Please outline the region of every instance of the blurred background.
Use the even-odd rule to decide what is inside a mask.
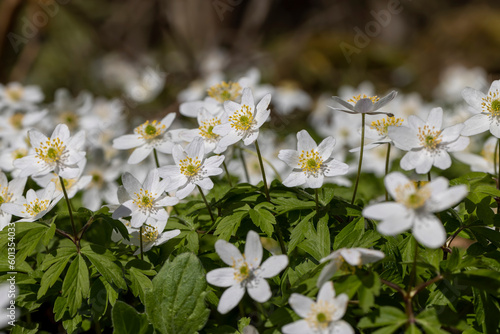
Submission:
[[[178,110],[178,101],[190,97],[179,97],[180,92],[197,84],[203,89],[203,81],[218,73],[224,73],[226,79],[237,79],[253,67],[260,70],[260,83],[299,87],[315,99],[325,92],[334,94],[341,85],[355,86],[367,80],[373,83],[376,91],[386,92],[390,89],[406,92],[417,91],[426,100],[434,99],[445,93],[439,85],[451,71],[478,69],[490,81],[498,78],[500,71],[500,3],[496,1],[373,0],[338,1],[316,0],[98,0],[1,0],[0,5],[0,83],[14,81],[41,86],[48,102],[52,101],[56,88],[65,87],[75,95],[84,90],[100,96],[113,97],[123,93],[121,82],[147,75],[148,70],[167,79],[156,95],[138,108],[128,104],[128,111],[147,115]]]

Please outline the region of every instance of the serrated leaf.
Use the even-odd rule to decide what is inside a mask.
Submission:
[[[271,237],[274,230],[274,226],[273,226],[276,222],[274,215],[270,212],[264,209],[250,209],[249,212],[250,217],[255,225],[261,229],[268,237]]]
[[[62,296],[67,298],[67,303],[70,315],[70,316],[74,316],[79,308],[82,306],[83,299],[88,297],[90,288],[89,279],[89,274],[87,266],[81,254],[78,255],[71,264],[66,274],[62,287]]]
[[[60,277],[62,272],[66,267],[67,264],[72,257],[72,255],[68,255],[70,256],[59,257],[57,262],[56,262],[46,270],[42,277],[39,290],[37,296],[37,300],[44,296],[48,289],[53,286]]]
[[[232,215],[223,217],[218,223],[217,227],[213,235],[219,236],[219,238],[228,241],[232,235],[234,235],[239,227],[242,219],[248,215],[249,206],[247,210],[241,211],[235,211]]]
[[[377,310],[376,310],[360,320],[358,324],[358,328],[372,328],[386,326],[396,326],[394,330],[406,323],[407,319],[405,313],[399,309],[391,306],[382,306]]]
[[[298,199],[294,198],[275,198],[277,199],[273,199],[273,202],[276,206],[276,211],[277,211],[279,215],[290,211],[315,208],[316,204],[314,201],[302,201]]]
[[[99,319],[105,314],[109,303],[112,307],[118,298],[119,292],[115,286],[110,284],[106,279],[101,276],[92,283],[90,291],[89,299],[89,303],[94,317]]]
[[[141,314],[136,311],[133,307],[121,301],[117,301],[112,311],[112,320],[114,329],[114,333],[119,334],[146,334],[153,333],[153,328],[148,322],[146,314]]]
[[[346,248],[353,247],[356,243],[362,236],[364,232],[364,217],[358,217],[351,222],[344,225],[340,232],[335,236],[334,241],[333,249]]]
[[[310,228],[309,227],[309,221],[316,215],[316,211],[310,213],[301,220],[293,229],[290,236],[290,240],[288,248],[288,255],[292,254],[291,253],[301,241],[305,238],[305,235],[306,229]]]
[[[138,269],[132,266],[129,271],[127,277],[131,281],[130,288],[135,297],[139,296],[140,299],[144,304],[146,295],[148,291],[153,289],[153,284],[151,280],[143,273]]]
[[[210,311],[205,304],[205,297],[207,286],[205,275],[205,271],[198,258],[193,253],[184,253],[179,255],[171,262],[166,262],[153,280],[153,289],[147,293],[146,300],[146,312],[150,321],[158,332],[166,334],[190,334],[195,333],[203,327],[208,319]]]
[[[121,268],[117,264],[113,262],[115,259],[112,253],[104,247],[99,245],[92,244],[88,244],[81,248],[81,253],[85,255],[96,268],[100,274],[104,276],[109,282],[115,284],[118,288],[126,290],[127,286],[125,281],[123,277],[123,273]]]

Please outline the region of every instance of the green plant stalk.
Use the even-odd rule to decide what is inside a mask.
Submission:
[[[64,179],[60,176],[59,177],[59,181],[61,185],[68,209],[69,213],[70,220],[72,225],[73,233],[73,237],[79,254],[80,251],[79,240],[78,240],[76,228],[73,216],[71,203],[66,190],[64,183]]]
[[[353,205],[355,200],[358,186],[360,177],[362,164],[364,150],[364,146],[365,126],[365,118],[366,114],[362,113],[361,116],[362,116],[361,135],[361,140],[360,155],[359,159],[357,176],[351,202],[351,205]]]
[[[278,181],[282,182],[282,179],[274,165],[267,159],[264,157],[262,157],[262,160],[272,169],[275,174],[275,175],[278,180]],[[245,148],[241,148],[246,152],[249,153],[255,156],[257,156],[257,153],[251,150]]]
[[[200,186],[197,185],[197,187],[201,195],[209,213],[212,221],[215,225],[215,219],[212,212],[207,200]]]
[[[389,171],[390,159],[391,144],[389,141],[387,144],[386,162],[385,163],[385,175],[386,177]],[[385,189],[385,200],[387,201],[389,200],[389,196],[388,191],[386,186]]]
[[[428,177],[428,182],[431,182],[431,171],[429,171],[427,175]]]
[[[244,172],[247,183],[251,182],[250,181],[249,175],[245,160],[243,153],[243,149],[240,147],[239,146],[239,150],[240,160],[241,160]]]
[[[153,153],[155,161],[155,163],[157,168],[160,168],[160,166],[157,152],[155,148],[153,148]]]
[[[408,286],[408,293],[411,291],[415,282],[416,276],[416,265],[418,254],[418,243],[419,242],[415,241],[415,245],[414,256],[412,267],[410,275],[410,278]]]
[[[223,162],[223,167],[227,176],[228,182],[231,188],[232,187],[233,187],[230,174],[229,174],[227,166],[224,160]]]
[[[317,188],[315,190],[315,196],[316,208],[316,212],[318,219],[319,217],[319,192]]]
[[[257,139],[255,142],[256,151],[258,156],[259,164],[261,169],[263,180],[266,197],[268,202],[271,202],[269,191],[266,178],[263,162],[260,149],[259,146]]]
[[[143,243],[143,226],[141,226],[140,229],[139,233],[140,247],[140,254],[141,260],[144,260]]]

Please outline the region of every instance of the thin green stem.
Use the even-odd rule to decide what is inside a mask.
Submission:
[[[275,176],[278,180],[278,181],[282,182],[282,179],[278,171],[274,165],[267,159],[264,157],[262,157],[262,160],[272,169],[275,174]],[[242,148],[244,151],[255,156],[257,156],[257,153],[251,150],[246,148]]]
[[[358,186],[361,172],[362,163],[364,150],[364,146],[365,126],[365,118],[366,114],[362,113],[361,116],[362,116],[361,135],[361,140],[360,155],[359,159],[357,176],[351,202],[351,206],[354,203],[356,196]]]
[[[223,162],[223,167],[227,176],[228,182],[231,188],[232,187],[233,187],[230,174],[229,174],[227,166],[224,160]]]
[[[427,175],[428,177],[428,182],[431,182],[431,172],[429,171]]]
[[[319,192],[317,188],[315,188],[315,194],[316,210],[317,216],[319,219]]]
[[[73,216],[72,209],[72,208],[69,197],[68,197],[64,182],[64,179],[60,176],[59,175],[59,180],[61,185],[68,209],[70,220],[72,225],[73,233],[73,237],[79,253],[80,249],[78,240],[76,228]]]
[[[157,152],[155,148],[153,148],[153,153],[157,169],[158,168],[160,168],[160,166]]]
[[[258,142],[256,139],[255,144],[256,150],[258,157],[261,170],[263,179],[264,186],[266,197],[269,203],[271,201],[268,187],[266,178],[265,171],[262,159],[261,153]]]
[[[497,140],[496,151],[498,151],[498,165],[497,163],[498,168],[497,181],[496,183],[497,189],[500,189],[500,138]],[[496,198],[497,206],[497,213],[500,213],[500,198]],[[500,227],[496,227],[496,231],[499,232],[500,232]],[[493,160],[497,161],[495,156]]]
[[[248,171],[245,160],[243,153],[243,149],[241,148],[239,148],[239,150],[240,160],[241,160],[244,172],[247,183],[251,182],[250,181],[250,179]]]
[[[390,159],[391,144],[389,141],[387,144],[387,150],[385,166],[385,175],[386,177],[389,171]],[[387,188],[385,188],[385,200],[387,201],[389,200],[389,196]]]
[[[212,221],[215,225],[215,219],[213,215],[212,211],[206,198],[200,186],[197,185],[197,187],[201,195],[209,213]]]
[[[140,229],[139,233],[140,247],[140,254],[141,260],[144,260],[143,245],[143,226],[141,226]]]
[[[410,280],[408,286],[408,292],[412,290],[416,277],[416,265],[418,254],[418,243],[419,242],[415,241],[415,245],[414,256],[411,273],[410,274]]]

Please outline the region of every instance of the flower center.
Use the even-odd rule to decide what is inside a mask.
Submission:
[[[356,96],[354,96],[346,102],[350,102],[355,104],[360,100],[365,98],[369,98],[372,102],[373,103],[377,102],[380,98],[379,98],[376,96],[368,96],[364,94],[360,94]]]
[[[322,158],[321,157],[317,151],[313,149],[309,150],[311,151],[302,151],[302,152],[299,157],[299,163],[301,170],[307,174],[317,174],[320,169],[321,169],[323,162]]]
[[[24,116],[24,115],[20,113],[15,113],[15,114],[11,116],[9,120],[12,126],[17,129],[22,129],[23,127],[22,120],[23,122]]]
[[[26,213],[33,217],[37,215],[47,209],[49,202],[49,200],[41,200],[37,198],[33,201],[32,201],[28,204],[24,204],[24,210],[26,210],[22,213]]]
[[[136,128],[135,128],[134,132],[142,136],[143,139],[148,140],[154,139],[156,137],[162,134],[163,132],[166,128],[166,126],[155,120],[153,122],[149,123],[149,121],[147,121]]]
[[[139,192],[140,193],[135,193],[133,194],[137,197],[132,201],[141,209],[152,209],[154,205],[155,196],[158,194],[152,194],[149,190],[145,190],[141,188]]]
[[[396,201],[403,204],[407,207],[412,209],[416,209],[420,208],[425,205],[426,201],[431,197],[431,190],[427,187],[421,187],[417,188],[411,183],[406,183],[408,184],[398,186],[395,191],[396,193]]]
[[[48,163],[55,163],[60,160],[64,151],[66,147],[59,138],[52,139],[48,138],[46,142],[41,144],[39,148],[35,148],[35,152],[40,159]]]
[[[252,125],[254,121],[254,118],[248,105],[242,105],[242,107],[231,116],[229,118],[230,124],[231,122],[231,127],[237,130],[241,131],[245,131],[249,130]]]
[[[76,128],[78,124],[78,116],[75,112],[71,111],[66,111],[62,113],[61,113],[59,117],[60,121],[68,126],[69,129],[71,130]]]
[[[7,202],[11,202],[9,201],[11,200],[13,195],[11,195],[13,194],[8,192],[8,187],[4,187],[2,188],[0,184],[0,189],[2,189],[0,192],[0,205]]]
[[[236,100],[241,94],[241,90],[242,90],[241,86],[237,83],[233,82],[223,82],[213,86],[209,88],[207,92],[209,96],[215,99],[221,103],[228,100]]]
[[[189,157],[185,157],[187,158],[180,160],[179,168],[181,173],[188,177],[192,177],[198,175],[201,169],[201,162],[197,157],[193,159]]]
[[[26,156],[28,152],[27,149],[21,148],[15,150],[11,153],[13,160],[21,158]]]
[[[149,242],[153,242],[158,239],[159,233],[158,229],[157,228],[146,223],[142,225],[142,231],[143,241],[147,243]]]
[[[220,125],[222,121],[216,118],[213,118],[208,120],[202,121],[200,126],[199,127],[199,134],[203,137],[208,140],[215,140],[220,137],[218,135],[214,133],[213,134],[213,129],[216,125]]]
[[[321,300],[316,303],[313,303],[306,319],[305,319],[309,325],[309,327],[319,331],[327,329],[329,325],[332,320],[332,316],[336,309],[333,304],[326,301]]]
[[[441,136],[441,132],[440,130],[436,130],[435,127],[430,127],[427,125],[423,126],[425,127],[419,127],[418,130],[418,137],[422,145],[423,146],[430,150],[435,150],[442,141]]]
[[[11,100],[16,102],[21,100],[23,95],[23,88],[21,87],[10,87],[12,88],[7,88],[5,92],[6,92],[7,98],[8,96]]]
[[[498,91],[494,92],[490,92],[486,97],[482,99],[482,103],[481,104],[483,112],[488,113],[489,113],[491,117],[498,118],[500,117],[500,95]]]
[[[376,130],[380,136],[386,136],[388,133],[388,127],[391,126],[401,126],[403,122],[403,118],[388,117],[383,119],[375,121],[371,123],[370,127]]]
[[[234,261],[232,266],[234,270],[234,280],[240,283],[252,277],[253,273],[253,271],[249,264],[245,261],[244,255],[243,254],[243,259],[239,259],[238,261]]]

